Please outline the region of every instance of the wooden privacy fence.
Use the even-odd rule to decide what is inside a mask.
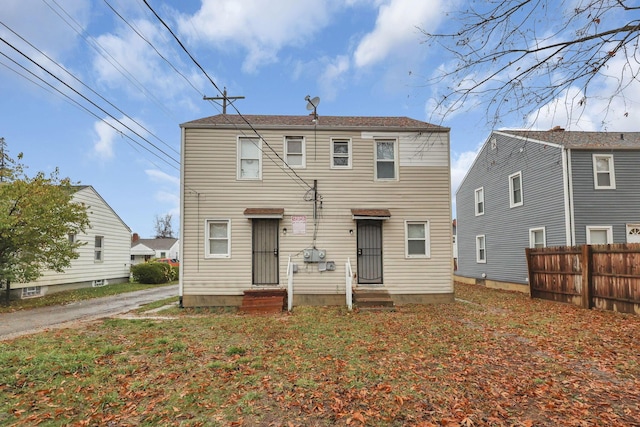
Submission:
[[[529,283],[531,297],[576,304],[586,308],[596,307],[601,309],[640,314],[640,244],[613,244],[611,245],[586,245],[574,247],[557,247],[526,249]]]

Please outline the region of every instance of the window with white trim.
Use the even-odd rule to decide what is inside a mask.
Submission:
[[[594,184],[594,189],[616,189],[615,179],[613,155],[607,154],[593,154],[593,162]]]
[[[240,137],[238,141],[238,173],[237,178],[244,180],[260,180],[262,176],[262,155],[261,140],[257,138]]]
[[[397,159],[397,140],[375,140],[375,180],[397,180],[397,168],[398,164]]]
[[[338,169],[351,169],[352,165],[352,159],[351,155],[352,151],[351,139],[332,139],[331,144],[331,168]]]
[[[479,235],[477,236],[476,237],[476,259],[477,263],[486,263],[486,240],[485,235]]]
[[[483,215],[485,211],[484,206],[484,191],[483,187],[482,187],[475,190],[475,214],[476,216]]]
[[[35,286],[33,287],[28,287],[22,288],[22,298],[27,298],[41,296],[42,292],[42,290],[41,286]]]
[[[94,245],[94,262],[103,262],[104,256],[104,236],[95,236]]]
[[[509,188],[510,196],[509,194],[510,206],[511,208],[516,207],[523,205],[522,175],[521,171],[513,174],[509,175]]]
[[[530,244],[529,248],[542,248],[546,247],[546,238],[545,227],[540,227],[538,228],[532,228],[529,230]]]
[[[595,245],[602,244],[612,244],[613,242],[612,226],[586,226],[586,238],[587,244],[591,244]]]
[[[285,139],[285,161],[288,166],[292,168],[306,168],[305,142],[305,138],[298,136],[297,137],[291,136],[286,136]]]
[[[230,232],[231,220],[206,220],[205,241],[205,258],[230,258],[231,237]]]
[[[429,225],[429,221],[405,221],[406,249],[405,254],[406,258],[426,258],[430,257],[430,246]]]

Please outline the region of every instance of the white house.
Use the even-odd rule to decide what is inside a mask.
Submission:
[[[79,257],[71,261],[71,265],[62,273],[47,271],[37,280],[33,282],[11,284],[12,292],[23,298],[43,295],[64,290],[127,282],[130,274],[130,242],[131,230],[97,192],[92,186],[76,186],[72,201],[76,203],[84,203],[87,207],[87,211],[90,222],[89,227],[84,234],[70,235],[70,239],[86,243],[78,248]]]
[[[137,233],[134,233],[132,238],[131,247],[131,263],[134,265],[148,261],[154,258],[162,258],[179,259],[179,240],[175,238],[140,239]]]

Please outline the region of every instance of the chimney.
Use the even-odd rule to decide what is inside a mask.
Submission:
[[[139,239],[139,234],[137,233],[133,233],[132,238],[132,243],[133,243],[137,242],[140,238]]]

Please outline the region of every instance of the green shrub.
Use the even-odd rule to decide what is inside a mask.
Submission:
[[[160,284],[169,282],[171,279],[171,267],[167,264],[151,262],[143,263],[132,266],[131,270],[135,281],[144,284]]]

